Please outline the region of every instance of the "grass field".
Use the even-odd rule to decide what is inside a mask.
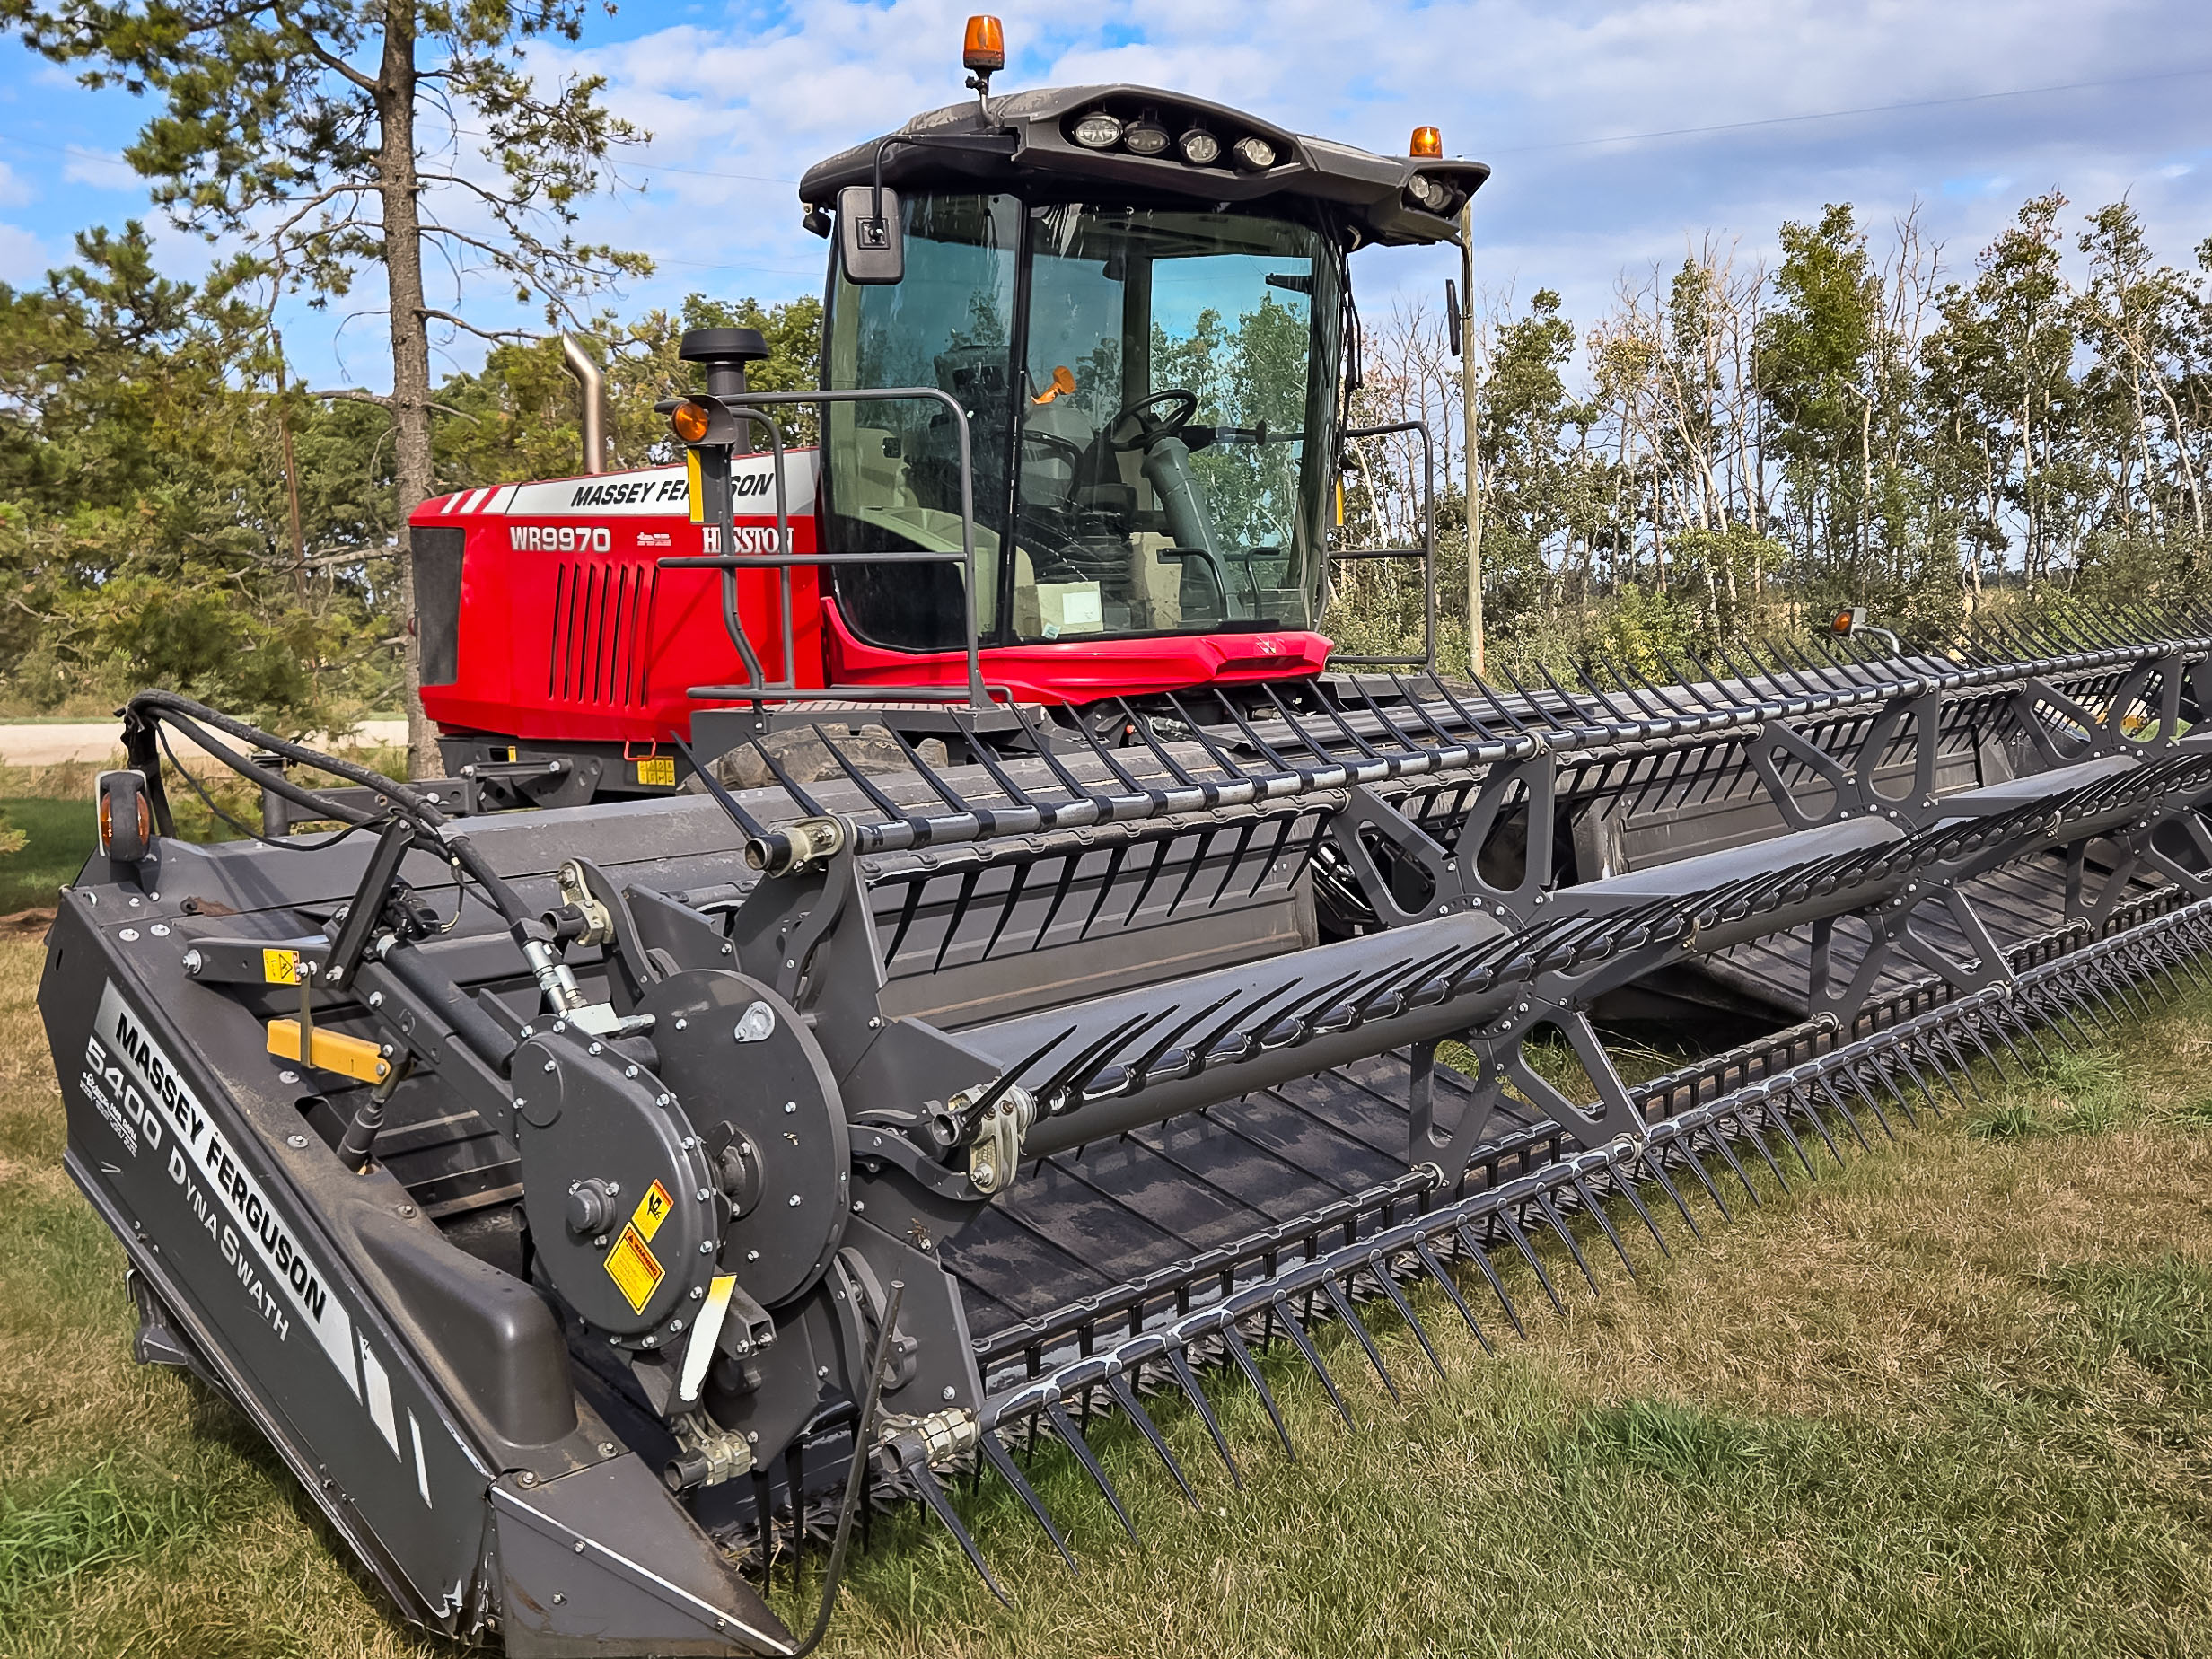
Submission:
[[[1236,1492],[1189,1411],[1162,1401],[1159,1416],[1203,1502],[1194,1513],[1132,1434],[1101,1429],[1100,1446],[1144,1533],[1135,1547],[1065,1457],[1040,1458],[1037,1484],[1070,1530],[1084,1571],[1072,1580],[1013,1501],[988,1482],[969,1513],[1016,1606],[1002,1611],[919,1514],[876,1528],[825,1651],[917,1655],[2190,1655],[2212,1652],[2212,997],[2192,996],[2117,1040],[1901,1137],[1694,1241],[1672,1221],[1672,1259],[1640,1252],[1641,1283],[1593,1258],[1603,1286],[1486,1359],[1438,1295],[1418,1303],[1444,1356],[1440,1378],[1395,1321],[1374,1321],[1405,1399],[1393,1405],[1347,1339],[1326,1350],[1359,1422],[1347,1432],[1302,1367],[1275,1361],[1271,1377],[1301,1454],[1288,1463],[1249,1392],[1224,1382],[1216,1394],[1247,1482]],[[0,1653],[31,1656],[452,1654],[399,1624],[250,1428],[196,1383],[132,1365],[121,1254],[60,1172],[61,1107],[31,1003],[41,949],[0,939]],[[803,1627],[820,1564],[778,1606]]]

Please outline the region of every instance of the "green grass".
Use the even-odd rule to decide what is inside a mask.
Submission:
[[[1207,1375],[1245,1484],[1236,1489],[1187,1405],[1163,1397],[1153,1410],[1199,1499],[1189,1505],[1127,1424],[1101,1423],[1093,1439],[1144,1536],[1133,1546],[1072,1459],[1046,1449],[1032,1474],[1082,1562],[1076,1577],[995,1480],[958,1500],[1015,1605],[1001,1609],[918,1509],[880,1522],[824,1648],[831,1655],[1254,1659],[1312,1655],[2068,1655],[2212,1654],[2212,998],[2193,998],[2097,1049],[1982,1082],[1987,1097],[1793,1186],[1725,1226],[1700,1202],[1703,1242],[1663,1216],[1672,1259],[1631,1238],[1641,1277],[1593,1253],[1602,1299],[1559,1263],[1568,1316],[1552,1316],[1525,1269],[1506,1274],[1531,1328],[1525,1342],[1471,1295],[1500,1351],[1486,1358],[1435,1291],[1414,1298],[1444,1359],[1439,1376],[1394,1317],[1369,1319],[1403,1399],[1394,1403],[1342,1332],[1320,1337],[1358,1425],[1347,1429],[1295,1356],[1262,1360],[1299,1452],[1286,1460],[1249,1388]],[[58,1098],[28,1005],[38,948],[0,940],[0,1652],[36,1659],[91,1655],[457,1655],[400,1625],[249,1426],[197,1383],[132,1365],[118,1251],[59,1173]],[[773,1599],[802,1628],[819,1586],[818,1557]]]
[[[24,833],[28,839],[19,850],[0,856],[0,915],[55,904],[58,887],[75,881],[97,841],[95,809],[88,792],[80,798],[0,797],[0,813],[6,824]]]

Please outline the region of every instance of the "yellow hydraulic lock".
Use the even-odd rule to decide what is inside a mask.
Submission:
[[[312,1033],[308,1064],[370,1083],[381,1083],[390,1075],[391,1064],[373,1041],[316,1028]],[[268,1027],[268,1052],[294,1061],[302,1059],[299,1020],[292,1018],[272,1019]]]

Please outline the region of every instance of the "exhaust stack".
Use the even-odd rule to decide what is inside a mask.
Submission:
[[[607,471],[605,402],[602,372],[573,336],[564,332],[561,338],[565,368],[579,383],[581,399],[583,473],[598,474]]]

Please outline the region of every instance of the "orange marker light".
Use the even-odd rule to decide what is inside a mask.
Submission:
[[[670,413],[670,424],[676,435],[688,443],[697,443],[704,440],[708,431],[711,418],[708,409],[696,402],[684,401]]]
[[[979,13],[967,19],[963,52],[963,66],[970,72],[995,73],[1003,69],[1006,61],[1003,27],[999,17]]]
[[[1440,129],[1433,126],[1421,126],[1413,129],[1409,144],[1409,155],[1418,158],[1441,158],[1443,154]]]

